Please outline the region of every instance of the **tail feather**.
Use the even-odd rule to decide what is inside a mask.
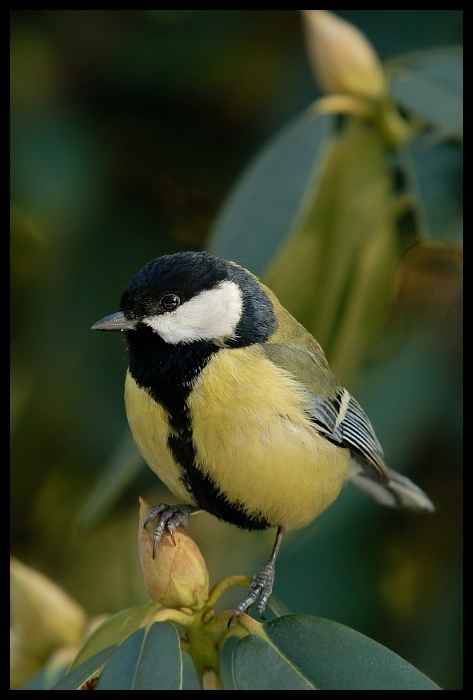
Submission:
[[[356,460],[352,459],[350,465],[350,469],[349,480],[376,501],[384,505],[395,507],[405,507],[430,511],[435,511],[433,503],[425,493],[413,482],[405,476],[391,469],[386,468],[389,478],[388,483],[384,484],[379,483],[367,476],[362,467]]]

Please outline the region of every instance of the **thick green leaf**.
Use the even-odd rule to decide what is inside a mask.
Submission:
[[[290,124],[265,147],[245,171],[224,205],[215,223],[210,236],[208,250],[215,255],[239,262],[256,274],[260,274],[268,264],[276,251],[287,235],[298,213],[308,180],[312,178],[332,128],[334,118],[329,115],[319,115],[312,106]]]
[[[151,627],[139,629],[129,637],[117,648],[104,668],[97,684],[94,690],[180,690],[182,686],[182,660],[177,630],[172,624],[165,622],[156,622]]]
[[[432,690],[441,689],[423,674],[397,655],[376,642],[353,630],[337,623],[321,618],[302,615],[292,615],[271,621],[263,626],[268,640],[251,635],[241,640],[235,649],[233,659],[233,668],[236,687],[241,690],[271,689],[284,690],[319,689],[324,690]]]
[[[78,690],[87,681],[98,676],[102,668],[115,650],[115,645],[102,650],[87,660],[78,667],[63,678],[54,686],[53,690]]]
[[[286,658],[282,652],[258,636],[249,635],[238,643],[233,656],[233,673],[236,690],[314,690],[318,689],[314,682],[310,673],[306,675],[297,665],[293,658]]]
[[[463,220],[462,193],[463,161],[463,151],[458,143],[445,141],[433,142],[429,136],[425,135],[408,144],[400,154],[401,166],[405,169],[408,184],[413,194],[422,217],[422,222],[429,238],[433,240],[450,241],[458,241],[462,240]]]
[[[100,625],[86,641],[80,650],[70,668],[75,669],[87,659],[93,656],[98,652],[110,646],[119,644],[129,637],[131,634],[149,622],[154,614],[160,609],[160,605],[153,601],[145,605],[128,608],[117,613],[106,620]]]
[[[463,129],[463,62],[461,49],[441,49],[434,51],[425,51],[397,58],[386,65],[389,82],[389,90],[399,104],[428,123],[434,125],[447,134],[461,136]]]

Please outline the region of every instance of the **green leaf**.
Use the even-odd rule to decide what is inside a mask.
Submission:
[[[250,635],[238,643],[233,653],[233,673],[235,688],[239,690],[314,690],[318,689],[312,678],[312,673],[307,675],[297,667],[297,661],[292,658],[288,658],[278,649],[271,644],[256,636]]]
[[[376,642],[353,630],[337,623],[321,618],[302,615],[293,615],[277,619],[263,625],[267,639],[251,635],[241,640],[235,649],[233,659],[233,670],[236,688],[240,690],[308,690],[312,689],[331,690],[437,690],[441,689],[423,674],[397,655]]]
[[[69,673],[56,684],[52,689],[57,690],[78,690],[87,681],[98,676],[103,666],[113,653],[115,649],[114,645],[102,650],[84,662],[73,671]]]
[[[215,255],[239,262],[256,274],[260,274],[268,264],[274,254],[287,235],[298,213],[308,180],[312,178],[334,123],[334,116],[320,115],[311,106],[292,122],[261,151],[243,174],[240,180],[233,189],[216,220],[210,236],[208,250]]]
[[[349,385],[355,375],[368,347],[384,324],[392,288],[395,269],[399,255],[395,223],[395,202],[383,138],[373,130],[367,130],[362,122],[353,119],[333,141],[318,169],[307,188],[303,209],[290,235],[274,257],[264,277],[265,281],[286,308],[315,336],[324,349],[334,372],[343,384]]]
[[[75,669],[87,659],[95,655],[100,651],[112,645],[120,644],[134,632],[148,623],[161,606],[157,603],[153,601],[145,605],[128,608],[117,613],[106,620],[100,625],[86,641],[80,650],[70,668]]]
[[[463,222],[462,191],[463,157],[462,149],[458,143],[445,141],[433,142],[429,135],[423,135],[406,146],[400,154],[401,166],[405,169],[407,180],[421,215],[423,225],[430,239],[444,241],[458,241],[462,240]]]
[[[400,57],[386,64],[390,92],[399,104],[428,123],[437,126],[444,134],[461,136],[463,131],[463,55],[461,49],[452,48],[420,52]]]
[[[182,660],[177,630],[172,624],[165,622],[156,622],[148,628],[139,629],[118,646],[104,668],[97,684],[94,690],[180,690],[182,686]]]

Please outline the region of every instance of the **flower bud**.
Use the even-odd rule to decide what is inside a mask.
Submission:
[[[138,544],[141,566],[145,587],[151,597],[166,607],[178,609],[184,607],[194,610],[198,610],[202,608],[208,598],[209,588],[209,576],[205,562],[199,549],[187,532],[182,526],[178,526],[174,535],[175,545],[168,532],[164,532],[156,550],[155,558],[153,560],[153,531],[156,523],[151,522],[143,529],[143,525],[152,506],[140,497],[140,512],[138,538]]]
[[[327,93],[346,94],[361,97],[380,98],[385,92],[385,83],[381,64],[372,46],[363,33],[350,23],[325,10],[302,10],[307,47],[313,70],[322,89]]]

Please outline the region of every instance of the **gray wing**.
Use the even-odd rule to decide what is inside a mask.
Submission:
[[[434,511],[434,504],[418,486],[405,476],[389,468],[385,465],[383,452],[370,421],[356,400],[337,381],[331,372],[324,357],[318,357],[308,349],[291,344],[262,345],[266,355],[276,364],[291,374],[308,391],[310,416],[316,430],[332,442],[350,450],[352,457],[350,464],[349,480],[376,501],[385,505],[407,507]]]
[[[350,449],[353,458],[360,466],[369,478],[381,484],[386,484],[390,480],[384,460],[384,453],[368,418],[358,403],[345,388],[341,388],[335,397],[322,398],[311,393],[311,416],[318,431],[337,444]]]
[[[352,458],[350,463],[349,480],[377,502],[393,507],[405,507],[430,511],[434,511],[434,505],[428,496],[413,482],[407,477],[385,466],[383,452],[369,420],[357,402],[347,391],[343,390],[340,399],[340,406],[337,413],[332,401],[320,401],[319,397],[315,397],[314,406],[314,415],[316,422],[323,415],[326,423],[330,423],[330,432],[327,437],[333,439],[351,450]],[[327,411],[327,403],[331,406],[331,410]]]
[[[434,505],[428,496],[413,482],[407,477],[387,467],[384,462],[384,454],[368,418],[354,398],[343,388],[336,401],[324,399],[313,395],[312,415],[328,438],[351,450],[352,458],[350,463],[349,480],[379,503],[393,507],[405,507],[430,511],[434,511]]]
[[[350,450],[353,456],[360,464],[368,477],[381,484],[387,483],[389,479],[384,461],[384,454],[368,418],[354,398],[337,382],[324,357],[318,357],[307,349],[291,343],[261,346],[264,352],[274,363],[290,373],[308,391],[310,416],[317,431],[331,441]]]

